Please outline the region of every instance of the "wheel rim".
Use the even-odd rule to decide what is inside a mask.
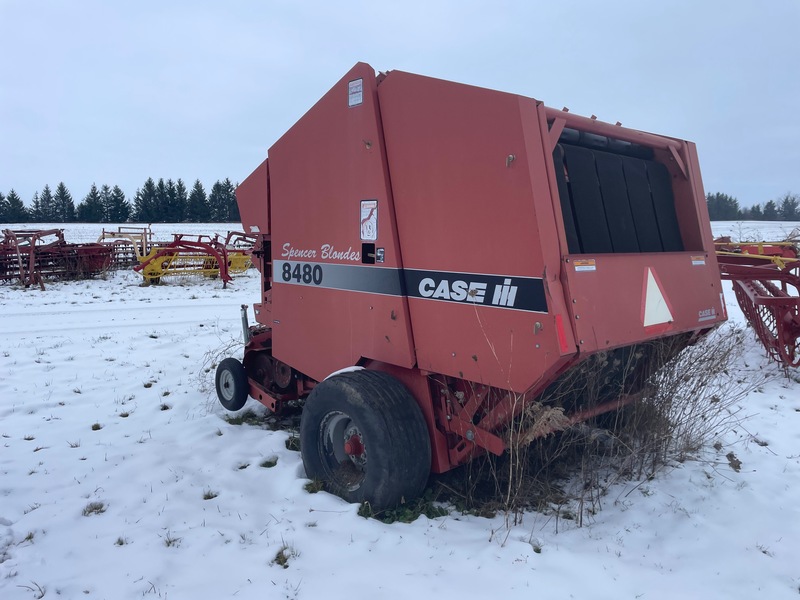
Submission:
[[[350,491],[354,491],[360,487],[366,477],[367,461],[367,451],[363,434],[355,423],[347,414],[340,412],[331,412],[326,415],[319,426],[319,444],[320,458],[328,479],[333,483]]]
[[[224,400],[229,402],[234,398],[235,388],[235,383],[233,375],[229,370],[225,370],[220,373],[220,393]]]

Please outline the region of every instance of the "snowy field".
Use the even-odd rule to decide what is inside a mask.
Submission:
[[[740,373],[773,373],[775,377],[743,403],[746,422],[720,439],[721,449],[708,448],[691,460],[670,466],[653,481],[621,483],[609,491],[600,512],[583,525],[531,511],[519,525],[451,512],[449,516],[391,525],[358,517],[358,508],[326,493],[307,493],[300,455],[286,448],[287,433],[226,423],[223,409],[197,388],[197,374],[205,353],[240,335],[239,305],[258,300],[259,275],[253,270],[223,289],[218,280],[173,281],[161,286],[141,287],[139,275],[127,270],[96,281],[48,282],[46,292],[0,283],[0,600],[43,598],[128,600],[133,598],[208,599],[494,598],[663,599],[690,598],[797,599],[800,592],[800,377],[785,378],[749,334]],[[765,238],[786,236],[798,223],[714,223],[714,234]],[[225,234],[228,225],[157,225],[157,237],[167,239],[170,232]],[[95,241],[101,225],[68,225],[67,241]],[[741,322],[742,316],[728,286],[726,300],[731,320]],[[742,462],[741,471],[733,471],[724,455],[733,451]],[[285,568],[274,560],[281,550],[288,559]]]

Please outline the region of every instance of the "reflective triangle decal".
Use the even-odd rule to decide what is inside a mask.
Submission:
[[[668,329],[673,320],[673,316],[660,284],[654,274],[651,268],[647,268],[646,280],[645,280],[642,317],[644,327],[649,330],[653,330],[658,329],[662,331]]]

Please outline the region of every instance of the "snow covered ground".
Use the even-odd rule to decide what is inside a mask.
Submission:
[[[196,377],[205,353],[240,334],[239,305],[257,300],[259,283],[256,271],[237,277],[226,290],[215,280],[174,281],[162,286],[140,287],[140,276],[126,270],[95,281],[49,282],[45,292],[0,284],[0,599],[42,598],[88,599],[349,598],[798,598],[800,591],[800,377],[785,378],[750,335],[740,373],[771,372],[777,376],[743,402],[749,419],[695,459],[674,465],[653,481],[620,483],[605,497],[602,510],[583,526],[536,512],[525,514],[522,524],[508,526],[502,516],[490,519],[459,515],[388,525],[356,516],[357,507],[327,494],[307,492],[300,455],[286,448],[287,433],[226,423],[221,407],[198,389]],[[714,223],[714,233],[782,238],[799,224]],[[67,241],[92,241],[99,235],[99,225],[68,225]],[[158,232],[224,233],[226,226],[159,225]],[[743,321],[732,294],[725,297],[731,320]],[[731,469],[725,455],[732,450],[742,462],[740,473]],[[280,551],[288,558],[285,568],[274,560]]]

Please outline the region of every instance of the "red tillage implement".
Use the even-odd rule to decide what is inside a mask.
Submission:
[[[737,300],[743,312],[770,356],[779,363],[793,367],[800,366],[800,348],[797,343],[800,338],[800,263],[797,246],[792,242],[744,242],[732,243],[729,239],[721,238],[715,241],[722,278],[732,281]]]
[[[304,401],[300,435],[305,473],[347,500],[387,507],[421,493],[430,472],[445,472],[484,452],[503,453],[514,435],[528,441],[635,401],[648,377],[675,354],[726,318],[721,280],[709,224],[696,149],[691,142],[613,125],[550,108],[531,98],[394,71],[377,76],[370,66],[359,62],[269,149],[269,156],[236,190],[245,231],[257,236],[252,258],[262,274],[261,299],[254,307],[257,325],[246,326],[244,360],[224,359],[216,372],[217,393],[225,408],[239,410],[250,396],[277,412],[287,401]],[[521,414],[542,416],[522,433],[509,426]]]
[[[112,258],[112,249],[101,244],[90,243],[84,244],[66,243],[62,229],[40,230],[15,230],[5,229],[0,244],[0,280],[12,281],[17,279],[26,287],[37,284],[43,288],[45,278],[64,279],[74,279],[91,277],[105,271],[110,265]]]

